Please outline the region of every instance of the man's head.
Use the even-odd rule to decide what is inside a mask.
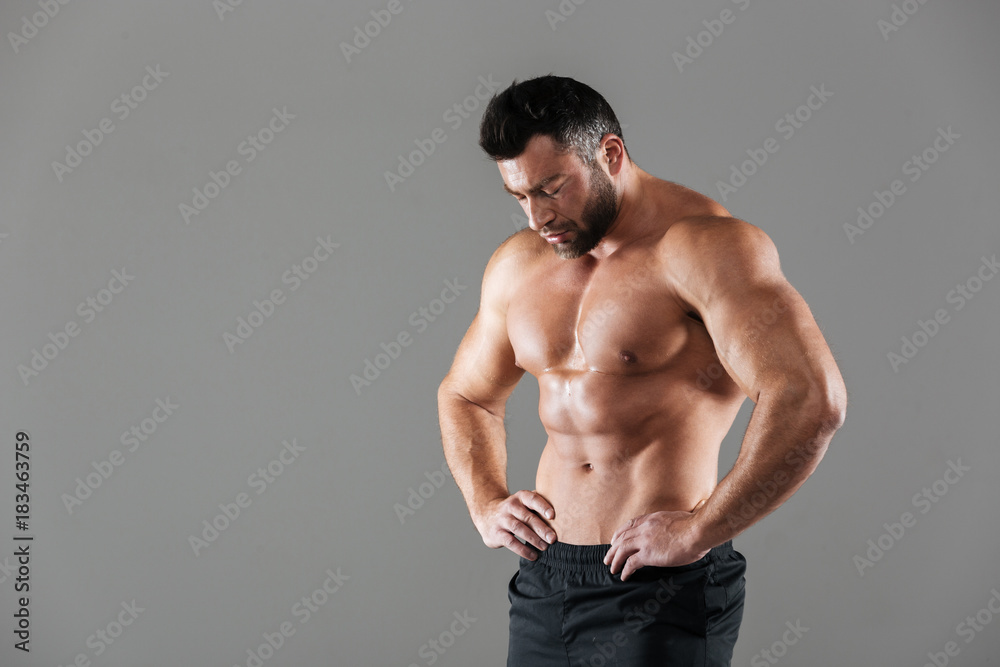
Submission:
[[[609,174],[619,174],[624,162],[630,162],[624,144],[620,125],[612,109],[601,95],[588,86],[571,79],[549,75],[517,83],[498,93],[488,103],[480,127],[480,147],[497,163],[503,177],[505,189],[517,198],[528,215],[530,227],[546,236],[568,231],[568,235],[553,245],[556,254],[564,258],[580,257],[594,248],[615,221],[620,206],[619,194]]]

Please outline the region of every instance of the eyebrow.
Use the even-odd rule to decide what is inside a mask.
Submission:
[[[528,192],[528,194],[534,194],[542,190],[549,183],[563,176],[563,173],[558,173],[547,177],[536,183]],[[504,181],[503,188],[511,195],[517,196],[519,193],[509,188]]]

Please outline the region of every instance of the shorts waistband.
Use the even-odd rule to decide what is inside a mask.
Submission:
[[[536,562],[521,558],[523,563],[535,562],[559,569],[582,572],[606,571],[608,567],[603,561],[611,546],[610,544],[578,545],[563,543],[557,541],[539,553]],[[713,548],[704,557],[709,560],[716,559],[734,551],[731,539]]]

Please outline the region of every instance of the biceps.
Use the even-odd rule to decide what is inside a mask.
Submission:
[[[524,374],[524,370],[515,365],[515,355],[507,334],[505,323],[502,318],[489,310],[480,309],[459,346],[451,368],[443,383],[447,387],[467,400],[483,407],[499,415],[517,383]]]
[[[714,342],[720,361],[736,382],[753,401],[758,402],[761,392],[795,393],[805,391],[822,372],[830,352],[806,302],[790,284],[784,283],[754,286],[717,300],[707,312],[706,326]]]

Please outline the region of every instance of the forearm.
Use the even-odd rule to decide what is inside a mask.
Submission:
[[[697,514],[696,527],[696,542],[706,550],[731,539],[771,513],[792,496],[813,472],[823,457],[828,445],[839,425],[832,421],[824,403],[816,400],[762,399],[755,407],[742,444],[740,453],[732,469],[720,482]]]
[[[502,413],[498,415],[441,387],[438,393],[439,418],[446,461],[453,476],[463,495],[473,521],[477,527],[486,505],[493,500],[507,497],[509,493],[506,482],[506,435]]]

